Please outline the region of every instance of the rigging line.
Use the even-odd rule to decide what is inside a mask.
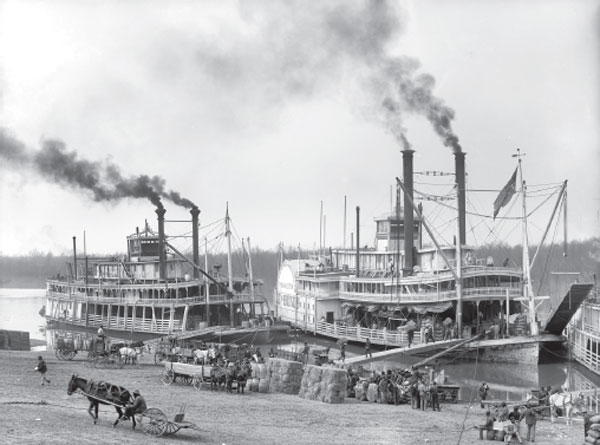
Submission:
[[[542,284],[544,281],[548,271],[550,259],[553,253],[555,245],[555,241],[559,225],[558,222],[563,209],[562,205],[556,221],[550,251],[546,259],[544,270],[541,277],[537,293],[539,294]]]

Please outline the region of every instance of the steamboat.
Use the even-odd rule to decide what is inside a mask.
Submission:
[[[595,373],[600,375],[600,296],[596,285],[594,291],[583,303],[574,320],[570,323],[568,331],[569,349],[572,359],[580,363]]]
[[[561,276],[562,281],[549,287],[551,295],[534,296],[530,270],[539,250],[530,261],[527,233],[526,187],[522,177],[521,154],[517,152],[518,164],[511,179],[501,191],[494,205],[494,216],[518,191],[522,198],[523,251],[520,265],[505,258],[479,257],[478,249],[466,243],[466,197],[464,152],[455,152],[455,165],[456,233],[452,244],[439,244],[423,212],[422,202],[416,205],[413,175],[413,150],[403,150],[403,180],[397,179],[396,205],[388,213],[375,218],[376,232],[373,247],[360,243],[360,208],[356,208],[356,239],[349,248],[333,249],[312,257],[283,260],[279,268],[276,292],[276,309],[278,317],[296,327],[315,334],[364,344],[367,340],[385,350],[382,354],[395,354],[388,348],[394,348],[402,354],[434,353],[436,342],[442,350],[459,343],[458,351],[463,357],[495,362],[536,364],[541,361],[553,360],[565,341],[562,331],[592,287],[589,283],[573,282],[572,277]],[[558,197],[546,233],[538,245],[543,244],[550,225],[566,195],[566,181],[557,188]],[[429,245],[424,245],[424,230],[430,236]]]
[[[50,325],[61,325],[97,330],[101,325],[104,330],[122,338],[126,335],[135,339],[148,339],[169,335],[182,339],[198,338],[214,341],[238,341],[270,343],[278,331],[285,328],[274,326],[268,304],[262,293],[262,280],[254,279],[250,259],[246,265],[247,271],[243,277],[233,275],[232,264],[230,219],[228,209],[224,221],[225,236],[227,240],[227,274],[222,274],[217,263],[209,273],[208,246],[205,253],[204,265],[200,265],[199,226],[199,208],[191,208],[192,255],[190,259],[175,247],[165,232],[165,208],[156,208],[158,231],[152,230],[146,221],[144,229],[127,236],[127,254],[119,258],[78,258],[76,240],[73,236],[73,261],[67,264],[66,276],[59,275],[46,281],[45,318]]]

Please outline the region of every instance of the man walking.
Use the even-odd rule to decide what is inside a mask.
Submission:
[[[47,366],[45,362],[42,357],[43,356],[38,356],[38,364],[35,368],[35,371],[39,372],[41,376],[40,386],[41,384],[43,387],[46,382],[49,384],[52,382],[46,377],[47,367]]]
[[[367,337],[365,344],[365,357],[372,358],[371,349],[370,339],[368,338]]]

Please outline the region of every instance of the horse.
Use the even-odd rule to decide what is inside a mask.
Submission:
[[[99,404],[108,405],[113,404],[117,412],[118,416],[117,420],[123,417],[123,408],[132,401],[132,396],[127,389],[105,382],[100,381],[96,382],[92,380],[89,381],[74,374],[68,384],[67,394],[71,395],[79,390],[85,394],[90,403],[88,410],[89,415],[93,418],[93,424],[97,424]],[[132,419],[134,429],[136,424],[134,416]]]
[[[566,392],[562,393],[556,393],[549,396],[550,412],[551,418],[551,422],[554,423],[554,416],[557,408],[561,410],[564,415],[566,419],[566,424],[570,425],[572,421],[572,414],[575,407],[579,407],[584,400],[584,396],[581,392],[574,400],[571,392]]]
[[[119,349],[119,356],[122,361],[126,364],[130,363],[137,364],[138,360],[138,356],[142,353],[140,349],[124,346]]]
[[[211,368],[210,375],[211,390],[217,390],[221,387],[224,387],[226,383],[226,372],[225,368],[215,365]]]
[[[195,364],[207,364],[209,360],[209,350],[204,349],[196,349],[193,351],[194,363]]]
[[[252,370],[250,363],[246,361],[241,364],[236,370],[237,390],[238,393],[244,394],[244,390],[248,379],[251,376]]]

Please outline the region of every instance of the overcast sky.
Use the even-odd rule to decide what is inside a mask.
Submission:
[[[467,158],[468,188],[500,190],[517,166],[511,155],[519,148],[526,153],[523,166],[528,184],[556,184],[568,178],[569,238],[580,239],[600,235],[600,115],[599,98],[600,10],[598,1],[415,1],[383,3],[280,1],[214,1],[94,1],[0,1],[0,125],[4,138],[33,154],[51,140],[64,142],[63,152],[76,152],[77,158],[119,167],[122,177],[160,176],[166,190],[176,191],[199,206],[203,225],[223,217],[227,201],[237,232],[261,248],[275,248],[278,243],[309,248],[319,243],[320,202],[324,205],[326,245],[342,245],[344,196],[348,204],[348,240],[354,230],[354,207],[361,206],[361,245],[373,242],[373,217],[390,210],[390,187],[401,173],[401,134],[415,149],[415,170],[453,171],[454,162],[448,136],[456,136]],[[86,231],[88,252],[107,253],[125,250],[124,237],[147,219],[156,228],[154,206],[146,199],[127,198],[98,202],[89,191],[50,180],[29,165],[8,160],[0,155],[0,252],[11,255],[36,251],[69,252],[72,236]],[[444,134],[435,131],[428,112],[395,90],[398,107],[383,106],[397,73],[386,69],[392,66],[431,89],[433,106],[450,120]],[[469,242],[520,241],[502,222],[478,223],[476,216],[469,216]],[[491,215],[496,192],[470,193],[468,207],[471,212]],[[189,211],[162,199],[169,219],[189,219]],[[531,223],[533,239],[542,233],[548,212]],[[442,224],[445,218],[425,202],[425,213]],[[169,235],[189,231],[178,223],[167,225]],[[449,192],[448,176],[431,190]],[[419,176],[416,182],[435,182]]]

